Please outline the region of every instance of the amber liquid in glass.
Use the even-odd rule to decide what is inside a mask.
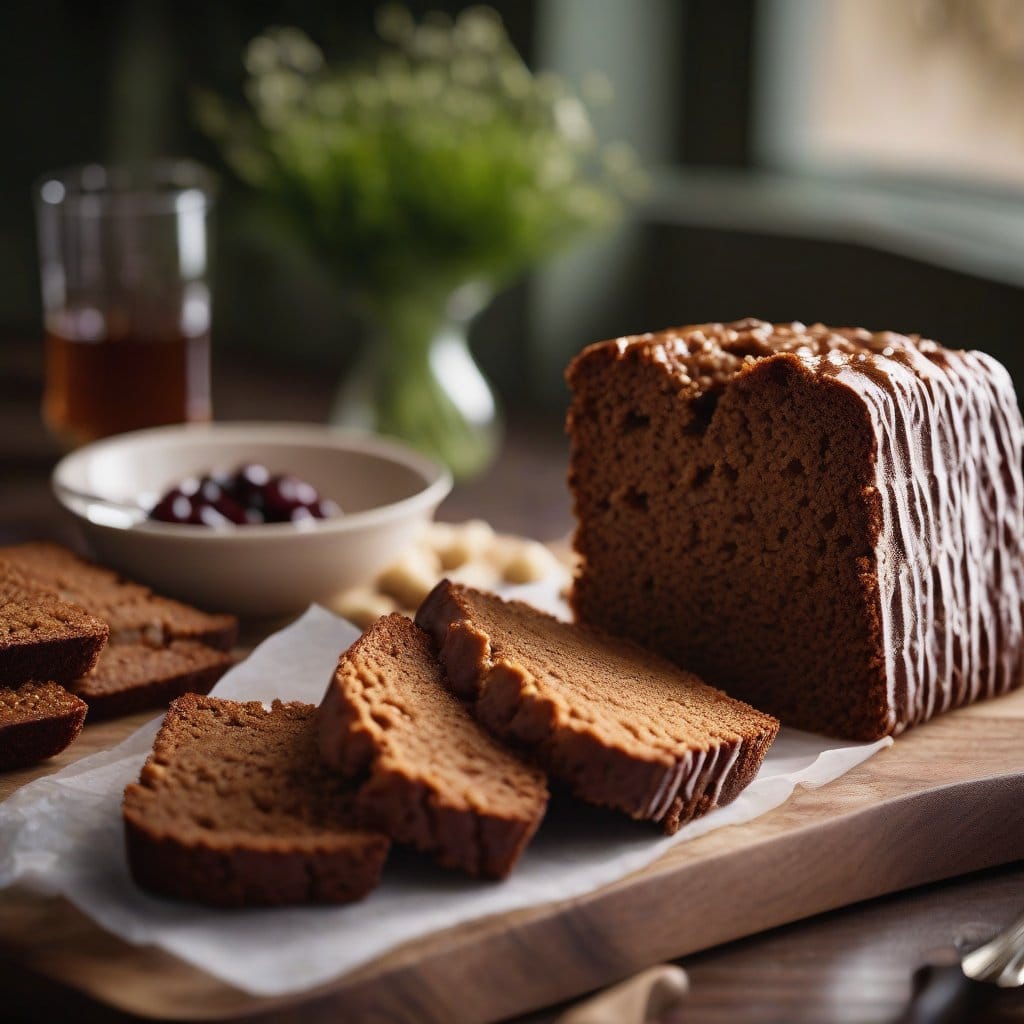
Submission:
[[[209,333],[186,337],[180,333],[150,339],[127,333],[90,339],[73,338],[52,329],[47,332],[45,343],[46,363],[43,414],[47,426],[62,443],[73,446],[116,433],[153,426],[190,421],[210,420],[209,375]]]

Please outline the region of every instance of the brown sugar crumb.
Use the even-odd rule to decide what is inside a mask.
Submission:
[[[983,353],[950,350],[917,336],[748,320],[730,324],[706,324],[599,343],[577,356],[566,374],[574,395],[567,423],[572,442],[570,481],[578,524],[574,544],[581,561],[572,600],[578,618],[634,640],[800,728],[866,740],[897,732],[952,707],[1019,685],[1024,654],[1020,609],[1024,600],[1024,431],[1008,373]]]
[[[363,819],[398,840],[432,853],[439,864],[463,870],[474,876],[501,878],[509,874],[543,818],[548,796],[544,774],[503,748],[477,724],[447,688],[429,638],[407,618],[396,613],[378,620],[341,658],[320,710],[320,748],[324,761],[351,778],[363,779],[356,802]]]
[[[80,733],[87,711],[86,704],[55,683],[29,681],[16,688],[0,688],[0,772],[28,766],[56,755],[65,749]]]
[[[0,565],[0,685],[13,686],[31,679],[41,679],[66,682],[89,671],[95,663],[110,631],[106,624],[83,609],[34,584],[15,571]]]
[[[221,906],[263,906],[308,903],[342,903],[360,899],[376,886],[389,846],[387,838],[354,825],[351,791],[338,774],[322,765],[317,751],[316,708],[311,705],[275,702],[269,712],[259,702],[238,703],[187,693],[173,702],[138,781],[126,788],[123,807],[128,858],[133,877],[139,886],[163,896]]]
[[[444,581],[433,590],[417,613],[417,623],[433,637],[451,688],[469,703],[476,719],[499,738],[528,750],[550,776],[587,801],[660,823],[669,834],[690,819],[731,801],[753,778],[777,732],[779,722],[709,686],[654,654],[595,629],[565,624],[526,605]]]

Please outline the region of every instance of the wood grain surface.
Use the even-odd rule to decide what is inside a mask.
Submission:
[[[409,944],[328,985],[301,995],[269,1000],[251,997],[157,950],[132,947],[103,932],[61,900],[16,891],[0,895],[0,982],[8,972],[54,980],[54,993],[70,988],[125,1012],[158,1019],[213,1020],[251,1017],[266,1021],[290,1019],[301,1004],[303,1021],[374,1020],[421,1022],[490,1021],[545,1006],[622,978],[646,965],[681,956],[850,903],[1024,857],[1024,692],[945,716],[900,738],[896,744],[825,788],[799,791],[782,806],[748,824],[725,828],[676,847],[646,869],[588,896],[462,925]],[[140,716],[87,729],[67,760],[106,747],[146,719]],[[28,777],[5,777],[2,794]]]

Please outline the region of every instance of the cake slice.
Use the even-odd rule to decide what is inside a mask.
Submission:
[[[325,762],[345,775],[361,781],[356,803],[361,818],[395,839],[431,853],[439,863],[483,878],[507,877],[539,825],[549,797],[543,772],[520,761],[483,730],[447,688],[429,637],[404,616],[392,614],[380,619],[342,656],[319,711],[320,752]]]
[[[118,716],[153,707],[165,706],[175,698],[189,692],[206,694],[235,661],[230,654],[194,641],[174,640],[165,647],[152,647],[145,644],[116,643],[106,647],[92,671],[69,684],[69,689],[89,705],[90,720]]]
[[[234,616],[204,612],[178,601],[155,594],[145,586],[125,580],[116,573],[82,559],[67,549],[49,542],[32,542],[0,548],[0,564],[6,564],[28,579],[86,608],[109,624],[112,642],[125,643],[145,642],[155,647],[177,640],[193,640],[229,651],[237,639],[238,621]]]
[[[55,682],[41,682],[29,681],[16,688],[0,688],[0,771],[25,767],[54,756],[64,750],[80,733],[87,711],[87,705]]]
[[[311,705],[275,702],[269,712],[259,702],[238,703],[187,693],[172,703],[138,782],[126,787],[123,806],[128,862],[136,883],[146,890],[172,898],[229,907],[350,902],[361,898],[376,886],[390,845],[386,837],[354,825],[350,791],[339,775],[322,764],[317,751],[316,708]]]
[[[0,565],[0,686],[14,686],[32,679],[66,682],[86,673],[94,666],[109,634],[108,626],[82,608],[61,599],[56,594],[30,582],[13,570]]]
[[[476,719],[500,739],[530,751],[549,776],[589,802],[660,823],[668,835],[693,818],[732,801],[753,778],[777,732],[780,723],[632,643],[593,629],[561,622],[529,606],[445,581],[432,590],[417,612],[416,623],[433,637],[450,686],[459,697],[469,702]]]
[[[110,625],[112,643],[145,643],[151,646],[158,646],[180,640],[198,642],[222,651],[230,651],[238,637],[238,619],[233,615],[208,613],[178,601],[149,592],[142,596],[131,599],[121,599],[121,594],[115,594],[109,601],[92,594],[90,606]]]
[[[572,444],[570,475],[578,524],[574,543],[581,562],[572,600],[578,618],[647,646],[797,727],[863,740],[896,733],[945,710],[1006,692],[1024,680],[1024,430],[1010,375],[984,353],[949,349],[917,336],[748,320],[686,327],[598,343],[578,355],[567,372],[574,397],[567,422]]]
[[[76,585],[87,579],[93,589],[115,590],[123,584],[117,573],[85,561],[63,546],[49,541],[31,541],[9,546],[0,547],[0,561],[15,569],[23,575],[59,592]]]

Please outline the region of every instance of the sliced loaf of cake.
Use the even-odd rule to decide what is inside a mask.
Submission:
[[[364,897],[377,883],[390,845],[386,837],[354,825],[351,792],[339,774],[321,763],[317,747],[316,708],[311,705],[275,702],[269,712],[259,702],[239,703],[187,693],[172,703],[138,782],[126,787],[123,806],[128,860],[135,881],[144,889],[172,898],[230,907],[349,902]]]
[[[550,775],[584,800],[658,822],[670,835],[690,819],[733,800],[754,777],[778,729],[778,722],[632,643],[594,629],[563,623],[529,606],[444,581],[431,592],[418,611],[416,621],[433,638],[449,684],[460,698],[468,701],[475,717],[499,738],[529,751]]]
[[[31,765],[60,753],[76,738],[81,730],[87,711],[87,705],[55,682],[37,682],[31,681],[16,687],[0,687],[0,772]]]
[[[404,616],[392,614],[380,619],[342,656],[319,713],[320,750],[325,762],[360,783],[356,806],[363,820],[397,840],[431,853],[439,863],[480,877],[501,878],[509,874],[542,820],[549,796],[543,772],[522,762],[484,731],[447,688],[429,637]]]
[[[31,582],[15,571],[0,564],[0,686],[13,686],[32,679],[68,682],[88,672],[95,664],[109,634],[106,624],[80,607],[62,599],[52,592]]]

